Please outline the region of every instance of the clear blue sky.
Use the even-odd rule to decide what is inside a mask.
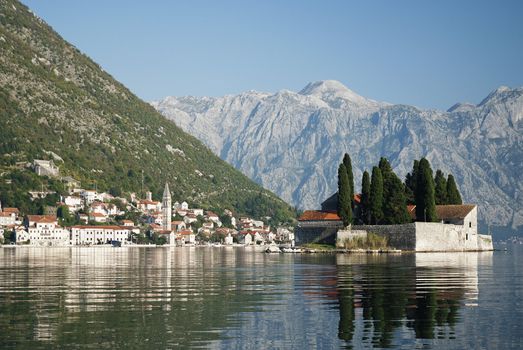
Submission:
[[[62,0],[23,0],[34,12],[45,20],[63,37],[91,57],[106,70],[145,100],[159,99],[167,95],[200,95],[220,96],[252,89],[273,92],[283,89],[299,90],[312,80],[337,79],[361,95],[383,101],[416,105],[421,107],[446,109],[457,101],[477,103],[499,85],[523,86],[523,0],[430,1],[410,0],[345,1],[210,0],[164,1],[99,0],[80,1]]]

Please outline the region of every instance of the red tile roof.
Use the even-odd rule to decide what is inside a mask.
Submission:
[[[77,225],[70,227],[73,229],[97,229],[116,230],[127,230],[131,229],[129,227],[112,225]]]
[[[302,214],[298,220],[301,221],[340,221],[341,219],[337,214],[336,212],[330,211],[307,210]]]
[[[10,213],[14,213],[18,214],[19,213],[19,209],[17,208],[11,207],[7,207],[3,209],[3,212]]]
[[[476,206],[471,204],[463,204],[461,205],[436,205],[436,212],[439,219],[440,220],[462,219],[472,211]],[[415,205],[408,205],[407,209],[412,219],[416,219],[416,214]]]
[[[44,223],[50,223],[57,222],[57,217],[53,215],[27,215],[28,220],[29,222]]]

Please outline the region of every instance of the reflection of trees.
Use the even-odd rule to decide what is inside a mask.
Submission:
[[[447,281],[449,285],[447,290],[444,278],[433,279],[429,284],[430,278],[446,272],[453,272],[448,269],[442,271],[437,269],[432,270],[425,267],[416,269],[414,261],[408,257],[391,259],[377,259],[358,264],[338,265],[338,282],[340,318],[339,325],[339,338],[348,342],[354,341],[355,324],[362,323],[362,332],[358,333],[361,338],[358,342],[371,342],[373,346],[382,347],[391,347],[395,332],[404,325],[414,331],[415,337],[425,339],[448,336],[447,330],[451,330],[450,334],[452,337],[452,329],[456,322],[460,303],[464,296],[466,284],[456,287],[455,281]],[[361,320],[357,320],[359,313],[354,310],[361,308]]]

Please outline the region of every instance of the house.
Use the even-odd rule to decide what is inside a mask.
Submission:
[[[297,244],[314,243],[321,243],[334,244],[336,240],[336,234],[339,229],[343,228],[343,223],[341,219],[335,211],[315,210],[306,210],[298,219],[298,224],[295,230],[295,240]]]
[[[81,213],[79,214],[78,215],[78,220],[83,223],[87,224],[89,220],[89,216],[86,214]]]
[[[81,225],[71,226],[71,241],[76,245],[86,245],[105,244],[109,244],[113,241],[117,241],[124,243],[130,239],[130,235],[132,231],[130,227],[111,225],[103,226]]]
[[[246,245],[251,245],[253,242],[253,237],[249,231],[240,231],[238,237],[239,244],[240,243]]]
[[[127,227],[134,227],[135,225],[133,221],[129,220],[122,220],[122,226]]]
[[[15,225],[16,221],[16,215],[14,212],[8,213],[10,212],[0,212],[0,226],[5,227]]]
[[[83,205],[82,198],[78,195],[71,195],[67,196],[62,196],[61,201],[68,207],[70,212],[76,212],[81,209]]]
[[[183,230],[179,232],[178,233],[178,238],[180,242],[183,242],[183,244],[195,244],[196,240],[196,236],[194,234],[192,230]]]
[[[92,221],[100,223],[106,223],[107,221],[107,216],[101,213],[97,212],[93,212],[89,213],[89,221]]]
[[[137,209],[144,213],[151,212],[153,212],[151,211],[157,212],[162,210],[162,203],[157,201],[149,200],[139,200],[137,204]]]
[[[224,244],[227,245],[232,245],[233,243],[233,238],[231,234],[229,233],[224,239]]]
[[[27,215],[24,221],[24,225],[28,234],[27,237],[30,245],[60,246],[70,245],[70,235],[69,231],[59,226],[57,221],[57,217],[52,215]],[[23,243],[21,240],[23,236],[19,236],[17,239],[17,243]]]
[[[189,208],[188,203],[184,201],[184,203],[183,201],[180,205],[180,209],[183,210],[187,211]]]
[[[191,209],[190,208],[189,213],[191,213],[197,217],[198,216],[203,216],[204,214],[204,210],[202,209],[197,208],[195,209]]]
[[[219,216],[215,213],[211,211],[206,211],[205,216],[205,218],[214,222],[217,223],[220,221]]]
[[[195,215],[193,214],[188,214],[184,217],[184,221],[186,225],[190,225],[192,223],[197,221],[197,219]]]
[[[184,221],[172,221],[171,224],[172,230],[176,231],[176,232],[180,231],[184,229],[186,229],[186,225]]]
[[[59,176],[59,170],[52,160],[42,160],[34,159],[32,167],[36,174],[40,176],[44,176],[55,177]]]
[[[83,200],[88,205],[92,204],[97,198],[97,192],[94,190],[83,190],[80,194],[80,196]]]

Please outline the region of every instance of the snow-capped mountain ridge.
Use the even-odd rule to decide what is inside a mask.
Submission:
[[[493,225],[510,225],[514,227],[523,225],[523,200],[518,195],[523,192],[523,88],[501,87],[493,91],[479,104],[460,103],[453,106],[447,111],[425,110],[406,105],[395,105],[376,101],[362,97],[338,82],[328,80],[310,83],[298,93],[286,90],[275,93],[250,92],[218,98],[170,97],[151,104],[186,131],[201,139],[216,153],[250,177],[300,208],[315,208],[324,199],[335,191],[337,166],[343,153],[348,151],[353,158],[355,179],[359,182],[363,170],[377,163],[380,156],[386,156],[401,177],[411,169],[413,160],[426,155],[435,168],[454,173],[466,201],[480,204],[480,217]]]

